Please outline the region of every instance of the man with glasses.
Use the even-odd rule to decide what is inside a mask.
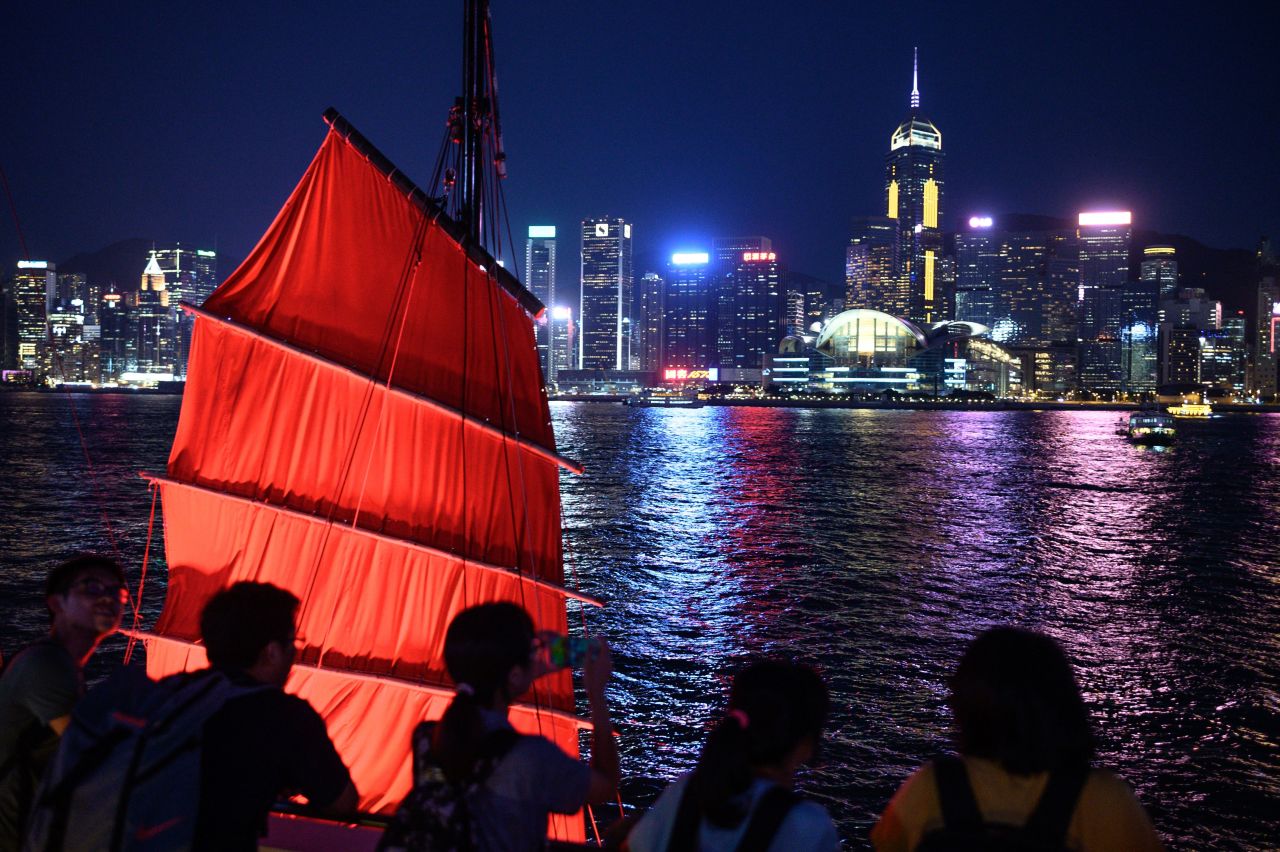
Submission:
[[[18,848],[36,784],[70,721],[71,713],[84,690],[83,668],[102,640],[117,629],[128,594],[120,564],[105,557],[86,555],[61,563],[50,572],[46,586],[46,601],[51,619],[50,635],[25,648],[8,663],[0,680],[0,849]]]

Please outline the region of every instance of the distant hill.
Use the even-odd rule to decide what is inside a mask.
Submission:
[[[155,242],[149,239],[133,238],[120,241],[94,252],[81,253],[57,264],[58,273],[84,273],[89,281],[100,284],[106,289],[112,286],[124,290],[134,290],[138,288],[149,253]],[[239,259],[219,257],[217,269],[219,284],[241,263]]]

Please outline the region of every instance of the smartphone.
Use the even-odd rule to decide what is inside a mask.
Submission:
[[[552,666],[558,669],[579,667],[584,661],[589,653],[598,646],[597,640],[581,637],[557,636],[546,645],[548,660]]]

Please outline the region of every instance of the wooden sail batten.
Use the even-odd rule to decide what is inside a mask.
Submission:
[[[302,662],[295,662],[292,668],[358,680],[391,684],[395,686],[451,699],[455,691],[449,687],[388,675],[363,672],[355,670],[324,667]],[[592,723],[566,711],[524,703],[512,704],[513,709],[550,716],[570,723],[582,730],[592,730]],[[201,644],[189,640],[138,630],[119,630],[122,635],[147,643],[167,643],[186,648],[204,648]]]
[[[597,598],[571,590],[554,582],[531,576],[516,569],[466,557],[443,549],[398,536],[378,532],[296,509],[236,494],[208,486],[174,479],[140,471],[141,478],[155,484],[187,489],[299,519],[320,525],[332,524],[345,531],[377,540],[401,546],[433,556],[463,563],[467,566],[508,576],[516,577],[522,581],[568,598],[602,608],[605,602]]]
[[[389,389],[384,382],[377,381],[378,388],[425,406],[449,417],[459,420],[468,426],[490,434],[514,444],[571,472],[580,475],[585,471],[582,464],[558,454],[537,443],[426,395],[392,385]],[[370,375],[326,357],[278,339],[250,326],[210,312],[183,301],[180,306],[190,314],[209,320],[256,340],[336,371],[345,373],[367,381],[376,381]]]
[[[423,214],[436,221],[440,226],[468,255],[471,260],[483,269],[526,310],[535,317],[545,312],[546,306],[519,282],[517,278],[497,262],[488,252],[468,238],[462,225],[453,219],[428,195],[415,184],[334,108],[330,107],[323,115],[325,122],[412,202]]]

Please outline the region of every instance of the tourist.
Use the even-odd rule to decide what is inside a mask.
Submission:
[[[462,611],[449,623],[444,646],[445,663],[457,691],[438,723],[422,723],[413,736],[415,784],[382,841],[381,850],[427,850],[469,848],[484,850],[542,850],[545,846],[549,814],[572,814],[587,804],[615,799],[619,777],[618,756],[604,692],[613,667],[608,647],[602,640],[593,640],[582,664],[593,729],[590,766],[586,765],[541,736],[518,736],[508,721],[509,705],[530,689],[536,678],[555,669],[544,648],[552,636],[535,634],[533,622],[525,610],[513,603],[486,603]]]
[[[708,736],[695,770],[669,785],[650,811],[636,824],[627,841],[632,852],[661,852],[665,850],[732,850],[749,848],[777,852],[802,849],[823,852],[840,848],[835,826],[825,808],[792,792],[798,767],[813,762],[819,750],[830,699],[818,673],[805,666],[779,661],[761,661],[747,667],[734,678],[727,711]]]
[[[272,805],[282,796],[300,791],[311,805],[339,814],[353,812],[359,800],[347,769],[330,741],[323,718],[304,700],[282,691],[295,659],[295,615],[300,602],[293,594],[268,583],[239,582],[213,596],[202,611],[200,627],[211,670],[224,674],[233,683],[248,687],[262,686],[229,699],[204,725],[200,799],[196,830],[198,850],[256,850]]]
[[[998,839],[1030,848],[1071,848],[1081,852],[1161,850],[1162,845],[1143,809],[1126,783],[1104,769],[1091,768],[1095,748],[1089,718],[1070,664],[1056,641],[1042,634],[1012,627],[998,627],[981,634],[970,644],[950,681],[950,705],[954,718],[959,758],[940,758],[919,769],[899,788],[870,835],[878,852],[895,852],[919,849],[992,848]]]
[[[122,569],[114,560],[87,554],[59,564],[48,574],[45,599],[51,618],[50,635],[25,648],[9,661],[0,680],[0,850],[17,848],[37,784],[70,720],[71,713],[84,690],[83,669],[101,641],[119,627],[123,603],[128,597]]]

